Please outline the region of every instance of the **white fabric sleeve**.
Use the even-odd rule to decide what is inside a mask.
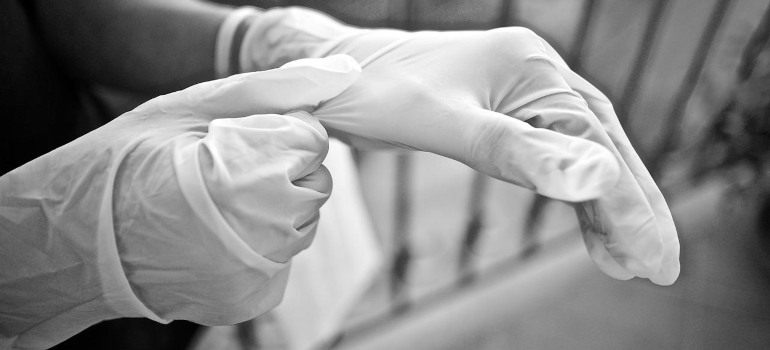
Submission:
[[[0,177],[0,257],[3,267],[0,271],[0,335],[15,348],[45,348],[50,347],[100,321],[121,317],[146,317],[162,323],[168,322],[147,308],[132,291],[121,264],[112,219],[113,186],[119,163],[104,156],[88,165],[83,164],[89,156],[100,157],[93,152],[74,159],[66,146]],[[67,199],[73,197],[90,198],[77,204]],[[62,160],[72,160],[71,165],[61,168]],[[114,158],[119,159],[131,150],[125,149]]]

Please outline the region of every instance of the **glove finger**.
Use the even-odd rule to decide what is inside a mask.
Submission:
[[[305,208],[311,208],[314,210],[305,210],[297,215],[294,222],[294,226],[298,231],[307,226],[313,221],[318,221],[319,210],[323,204],[327,201],[332,191],[333,184],[332,177],[328,169],[324,165],[320,165],[315,171],[293,182],[293,185],[297,188],[295,190],[304,194],[296,197],[295,201],[308,201],[307,205],[303,206]]]
[[[601,228],[585,234],[593,235],[597,232],[604,232],[604,236],[599,236],[608,252],[624,269],[637,276],[648,277],[658,272],[661,266],[662,256],[662,243],[655,215],[643,190],[637,182],[624,156],[605,130],[603,124],[594,114],[580,95],[574,91],[557,69],[558,65],[544,50],[531,55],[527,62],[527,78],[523,80],[524,84],[535,84],[530,89],[542,92],[527,99],[515,99],[504,100],[500,107],[505,113],[518,119],[525,120],[537,127],[545,128],[596,142],[610,150],[620,164],[620,178],[616,185],[603,196],[597,199],[595,213],[590,217],[594,224]],[[597,264],[601,265],[605,261],[600,255],[592,256]]]
[[[333,185],[331,175],[326,167],[322,165],[320,165],[317,170],[304,177],[294,181],[293,184],[298,187],[312,190],[326,195],[330,195],[332,190]]]
[[[670,285],[677,279],[680,271],[679,255],[680,249],[676,228],[670,211],[664,197],[629,141],[623,130],[608,98],[591,84],[568,68],[566,64],[548,43],[540,39],[549,54],[557,62],[556,67],[572,89],[580,93],[603,126],[612,142],[627,165],[651,207],[656,220],[656,224],[663,243],[663,254],[661,268],[650,277],[651,282],[661,285]]]
[[[538,99],[519,111],[534,116],[528,119],[537,127],[555,129],[566,134],[577,135],[596,142],[610,150],[619,164],[619,181],[609,188],[606,194],[596,200],[594,213],[589,217],[596,228],[593,232],[599,232],[605,234],[600,237],[610,254],[622,266],[636,276],[649,277],[660,269],[662,257],[662,244],[654,213],[643,191],[635,179],[624,159],[605,133],[596,130],[601,127],[585,117],[595,118],[585,104],[572,95],[556,95]],[[594,256],[596,263],[603,261]],[[522,117],[513,112],[514,116]]]
[[[241,117],[257,114],[280,114],[295,110],[312,111],[323,101],[333,98],[352,84],[358,77],[361,70],[358,64],[350,56],[336,55],[325,58],[304,59],[292,62],[280,68],[260,72],[239,74],[227,78],[201,83],[182,90],[153,99],[136,109],[147,113],[161,110],[175,114],[199,115],[207,119]]]
[[[332,190],[332,178],[330,172],[324,165],[320,165],[317,170],[300,179],[293,182],[296,192],[293,200],[296,204],[295,206],[299,209],[293,219],[293,225],[294,229],[291,239],[287,240],[281,248],[267,253],[264,255],[274,261],[284,262],[290,259],[299,252],[309,247],[313,240],[315,235],[320,217],[320,208],[328,199]]]
[[[327,172],[318,171],[328,149],[328,139],[316,129],[298,118],[281,115],[256,115],[242,118],[215,119],[209,125],[209,132],[199,143],[196,153],[200,159],[199,176],[193,171],[178,170],[177,176],[181,178],[198,176],[201,180],[194,181],[181,179],[180,183],[189,183],[188,192],[203,193],[195,197],[209,197],[226,221],[248,245],[264,256],[289,256],[299,252],[294,248],[306,246],[298,242],[307,240],[297,230],[316,214],[330,194],[331,179]],[[299,182],[308,186],[298,186],[295,181],[308,178]]]
[[[441,134],[446,139],[441,143],[428,141],[419,146],[425,150],[459,160],[479,171],[499,179],[533,189],[539,193],[549,197],[569,201],[584,201],[602,196],[618,179],[618,165],[611,153],[597,143],[545,129],[535,128],[525,122],[494,112],[479,108],[468,108],[465,113],[460,113],[451,118],[465,119],[466,122],[455,123],[449,119],[445,121],[446,126]],[[435,147],[441,144],[449,147]]]
[[[227,175],[228,177],[239,176],[249,176],[254,169],[280,169],[281,174],[289,183],[299,179],[317,170],[328,152],[328,138],[325,131],[317,121],[313,123],[313,117],[302,111],[296,111],[285,115],[256,115],[247,117],[212,120],[209,126],[209,133],[203,141],[209,148],[217,150],[221,155],[216,161],[222,170],[231,169],[240,173]]]
[[[591,203],[574,204],[574,206],[580,226],[581,231],[587,251],[600,270],[609,276],[619,280],[627,280],[635,277],[619,264],[609,252],[605,246],[605,241],[601,238],[607,235],[603,231],[599,231],[593,223],[595,221],[592,217],[586,210],[586,208],[594,209]]]
[[[354,88],[348,89],[338,97],[322,105],[315,114],[328,128],[361,138],[408,149],[427,151],[455,159],[491,176],[527,187],[553,198],[574,201],[582,201],[598,197],[617,180],[617,163],[610,153],[598,144],[544,129],[537,129],[519,120],[478,107],[459,99],[441,97],[421,85],[399,77],[385,76],[378,73],[369,73],[357,82]],[[404,96],[399,101],[384,105],[381,100],[372,97],[375,91],[387,96]],[[371,111],[372,115],[361,118],[361,111]]]
[[[295,236],[299,238],[289,242],[282,248],[273,252],[268,253],[267,257],[275,261],[287,261],[298,252],[307,248],[313,241],[320,217],[319,209],[325,203],[332,190],[332,178],[330,172],[325,166],[321,165],[316,171],[300,179],[293,182],[298,191],[307,192],[307,196],[297,196],[296,201],[307,201],[308,205],[304,208],[311,208],[314,210],[306,210],[298,213],[294,220]],[[314,191],[321,194],[321,196],[315,195]]]
[[[624,160],[650,206],[654,216],[657,229],[662,241],[662,262],[659,270],[649,277],[652,282],[661,285],[670,285],[677,279],[680,271],[679,256],[680,247],[673,218],[664,197],[639,157],[631,145],[621,126],[609,101],[602,93],[573,73],[570,83],[584,96],[590,108],[595,112],[621,156]]]

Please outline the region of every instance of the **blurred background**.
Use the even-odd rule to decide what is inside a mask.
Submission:
[[[588,258],[570,206],[538,197],[526,190],[479,175],[461,164],[428,154],[354,151],[367,208],[387,261],[335,337],[317,348],[328,349],[770,349],[770,185],[767,168],[770,144],[770,2],[766,0],[475,0],[418,0],[232,1],[228,4],[266,7],[298,5],[316,8],[350,24],[365,27],[392,27],[412,30],[487,29],[504,26],[527,26],[551,42],[574,69],[610,97],[631,141],[658,182],[673,211],[681,243],[682,277],[671,287],[660,287],[642,280],[616,281],[602,274]],[[123,320],[121,327],[103,323],[83,333],[98,334],[110,348],[181,349],[187,348],[278,349],[287,346],[269,316],[236,326],[216,336],[202,336],[203,328],[177,321],[165,327],[142,320]],[[82,348],[79,335],[56,348]],[[120,111],[120,98],[105,96]]]

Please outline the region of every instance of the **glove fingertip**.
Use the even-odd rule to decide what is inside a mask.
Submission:
[[[584,242],[590,256],[595,264],[602,272],[611,277],[618,280],[628,280],[636,276],[619,265],[606,249],[600,239],[592,232],[583,232]]]
[[[668,286],[673,284],[678,278],[680,274],[680,266],[678,262],[674,265],[665,267],[660,271],[656,274],[650,277],[650,281],[658,285],[664,286]]]
[[[333,180],[329,171],[324,165],[319,165],[317,169],[311,173],[303,177],[293,181],[294,186],[310,189],[318,193],[323,195],[324,201],[331,194],[333,186]]]

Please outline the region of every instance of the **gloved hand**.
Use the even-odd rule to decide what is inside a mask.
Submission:
[[[363,67],[362,76],[351,88],[321,106],[315,114],[330,132],[358,147],[389,145],[432,152],[455,159],[491,176],[530,188],[548,197],[582,203],[576,207],[589,253],[602,271],[619,280],[639,276],[661,285],[673,284],[679,273],[679,245],[673,220],[664,198],[627,139],[608,100],[602,93],[571,70],[550,45],[531,31],[523,28],[503,28],[486,31],[438,32],[408,32],[396,30],[363,30],[344,25],[318,12],[300,8],[279,9],[263,12],[252,20],[245,35],[239,57],[242,70],[262,69],[299,57],[317,57],[340,53],[352,55]]]
[[[206,325],[226,325],[248,320],[278,304],[283,293],[291,257],[311,243],[318,220],[318,210],[331,192],[331,178],[321,163],[327,152],[328,138],[320,124],[309,115],[319,103],[337,95],[357,78],[361,69],[350,57],[340,56],[323,59],[302,60],[282,68],[203,83],[178,92],[155,98],[92,132],[5,175],[0,178],[0,341],[19,347],[49,347],[99,321],[119,317],[148,317],[160,322],[183,319]]]

